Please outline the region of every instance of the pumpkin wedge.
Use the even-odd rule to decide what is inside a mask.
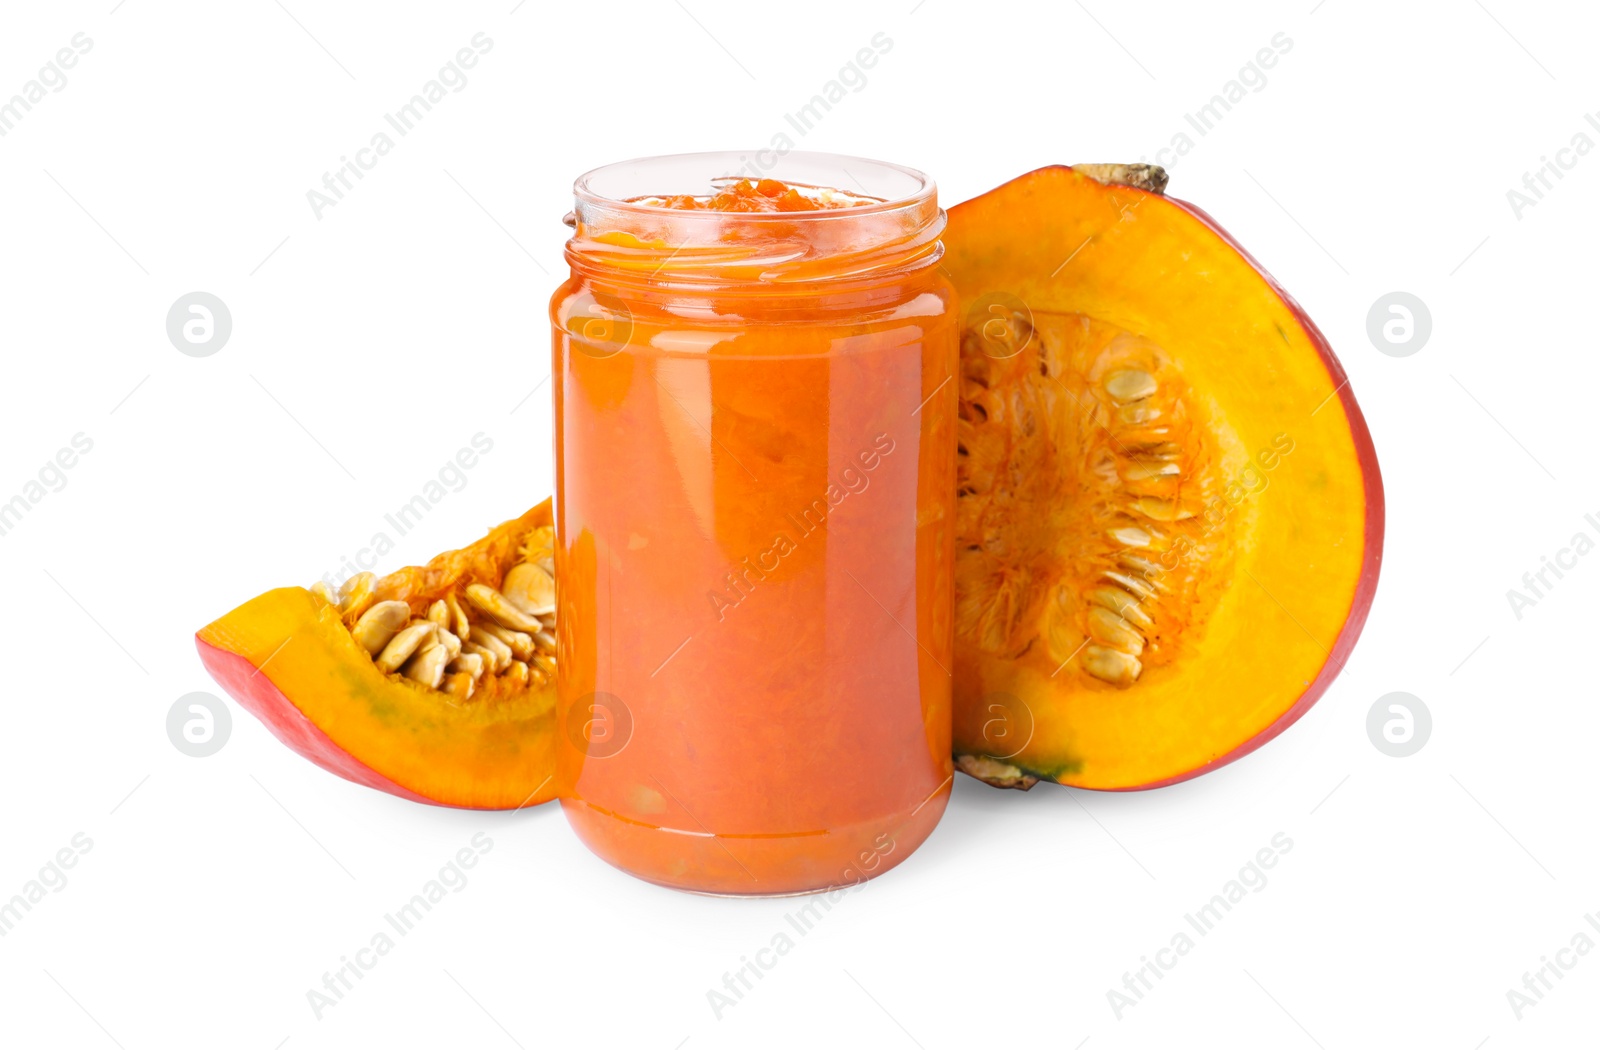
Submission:
[[[269,590],[202,629],[196,639],[202,661],[218,684],[293,750],[346,779],[412,800],[474,809],[513,809],[548,801],[554,790],[555,612],[551,502],[547,500],[468,547],[439,555],[422,567],[407,567],[382,578],[361,572],[334,594],[325,584]]]
[[[1246,754],[1288,727],[1320,696],[1347,660],[1373,599],[1381,557],[1384,495],[1371,439],[1346,378],[1325,339],[1289,296],[1201,210],[1164,196],[1165,172],[1143,164],[1041,168],[950,210],[944,264],[963,301],[956,570],[955,752],[961,769],[996,786],[1027,788],[1040,779],[1105,790],[1153,787],[1193,777]]]

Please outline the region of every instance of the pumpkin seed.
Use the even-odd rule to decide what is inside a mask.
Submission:
[[[1116,418],[1119,423],[1133,425],[1148,423],[1160,418],[1162,414],[1161,409],[1147,400],[1139,400],[1119,406],[1116,412]]]
[[[1123,617],[1103,607],[1095,606],[1090,609],[1088,620],[1090,638],[1102,645],[1135,656],[1139,655],[1144,650],[1145,640],[1143,636],[1131,628]]]
[[[1132,482],[1157,478],[1177,476],[1180,472],[1180,467],[1176,462],[1166,461],[1156,462],[1135,462],[1124,469],[1121,477],[1126,481]]]
[[[1081,658],[1084,669],[1093,676],[1110,684],[1125,687],[1136,681],[1142,669],[1142,665],[1136,657],[1117,650],[1091,644],[1085,647]]]
[[[510,569],[502,582],[501,592],[510,602],[532,617],[554,613],[556,606],[556,585],[553,576],[539,565],[525,562]]]
[[[434,637],[438,629],[433,623],[424,620],[414,622],[396,634],[384,647],[375,660],[379,669],[385,673],[395,672],[426,642]]]
[[[363,614],[352,629],[352,637],[371,655],[376,656],[388,645],[390,641],[406,624],[410,618],[410,611],[407,603],[399,601],[383,601],[375,604]]]
[[[497,670],[502,671],[509,667],[514,658],[514,653],[508,644],[496,635],[491,633],[482,625],[472,625],[470,637],[471,642],[494,654]]]
[[[1167,571],[1165,567],[1158,563],[1139,556],[1128,554],[1122,554],[1118,559],[1118,565],[1134,574],[1145,583],[1159,591],[1165,589],[1160,580],[1161,576]]]
[[[451,658],[448,647],[442,644],[433,644],[422,649],[407,662],[402,673],[407,677],[436,690],[442,682],[446,665],[450,662]]]
[[[1171,522],[1186,520],[1195,516],[1196,511],[1182,502],[1151,496],[1139,496],[1133,503],[1130,509],[1152,521]]]
[[[1154,628],[1154,621],[1139,605],[1137,600],[1121,587],[1102,586],[1093,589],[1089,594],[1090,601],[1111,611],[1147,630]]]
[[[492,674],[497,673],[509,665],[510,659],[508,655],[503,665],[500,655],[494,651],[473,641],[463,642],[463,655],[475,655],[480,657],[485,671]]]
[[[445,601],[451,615],[452,628],[455,634],[464,639],[468,637],[470,632],[470,623],[455,594],[453,592],[445,596]]]
[[[469,700],[475,691],[475,680],[472,675],[464,672],[456,672],[448,675],[443,685],[443,690],[457,699],[462,701]]]
[[[372,572],[362,572],[352,577],[342,585],[339,592],[341,616],[347,624],[354,624],[367,610],[373,602],[376,578]]]
[[[511,630],[492,623],[480,625],[482,630],[498,639],[505,644],[516,659],[529,660],[535,651],[534,638],[527,633]]]
[[[1125,547],[1138,548],[1142,549],[1150,547],[1152,536],[1143,529],[1133,526],[1124,526],[1109,530],[1108,534],[1113,541]]]
[[[1108,571],[1103,574],[1103,578],[1116,584],[1140,600],[1151,598],[1155,596],[1155,589],[1147,581],[1116,571]]]
[[[517,630],[532,633],[541,630],[543,626],[534,615],[526,612],[512,603],[499,591],[484,584],[472,584],[465,589],[468,602],[502,625]]]
[[[1129,403],[1147,398],[1156,393],[1158,386],[1154,377],[1149,372],[1133,369],[1113,371],[1104,378],[1103,386],[1112,398],[1121,403]]]
[[[485,669],[485,658],[477,653],[463,651],[451,661],[446,669],[452,672],[468,674],[474,682],[481,677]]]
[[[350,596],[363,589],[371,590],[376,580],[374,574],[370,572],[360,572],[346,579],[341,585],[337,593],[342,602]]]

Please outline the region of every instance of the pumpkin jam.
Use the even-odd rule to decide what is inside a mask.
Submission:
[[[730,895],[782,895],[852,885],[896,866],[933,830],[949,796],[957,334],[950,288],[937,269],[943,220],[929,180],[901,169],[850,160],[851,169],[887,183],[880,199],[820,188],[820,180],[726,180],[712,193],[639,194],[601,169],[579,182],[568,280],[551,301],[557,418],[558,783],[568,821],[594,853],[636,876],[679,889]]]
[[[734,180],[715,193],[704,195],[683,194],[636,198],[631,202],[677,210],[706,210],[728,212],[793,212],[835,209],[882,203],[873,198],[855,196],[832,188],[796,186],[774,179],[764,178],[755,182],[748,179]]]

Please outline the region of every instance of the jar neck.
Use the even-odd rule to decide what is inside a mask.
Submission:
[[[575,275],[611,285],[666,290],[786,295],[828,293],[840,288],[892,280],[937,265],[942,254],[941,236],[945,223],[933,183],[918,172],[877,162],[815,154],[794,154],[779,160],[779,169],[761,175],[808,186],[836,186],[847,180],[863,187],[870,204],[810,211],[756,213],[672,208],[640,200],[702,191],[716,180],[737,177],[723,174],[732,154],[698,154],[628,162],[587,173],[575,186],[576,206],[569,220],[575,229],[565,254]]]

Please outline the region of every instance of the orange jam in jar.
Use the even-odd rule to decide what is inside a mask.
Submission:
[[[935,827],[949,796],[957,341],[953,291],[938,270],[944,221],[931,180],[908,168],[853,158],[790,152],[763,178],[718,177],[742,162],[736,154],[692,154],[611,165],[579,178],[567,252],[572,275],[551,300],[557,411],[558,775],[566,818],[595,854],[656,884],[703,893],[766,896],[842,888],[897,866]]]

